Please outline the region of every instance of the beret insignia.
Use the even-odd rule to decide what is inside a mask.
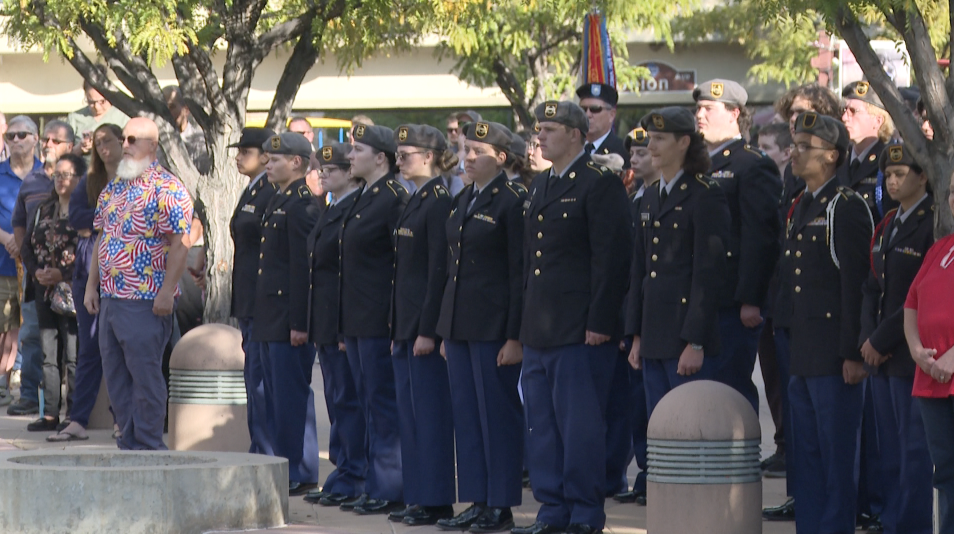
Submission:
[[[545,107],[544,114],[546,118],[552,118],[556,116],[557,112],[557,103],[547,103]]]
[[[868,92],[870,85],[866,82],[857,82],[855,89],[855,94],[860,97],[864,97]]]
[[[281,149],[281,141],[279,136],[273,136],[270,141],[271,145],[272,150],[277,150]]]
[[[482,139],[486,137],[489,132],[489,124],[482,122],[478,122],[475,127],[475,133],[476,137]]]
[[[665,121],[662,115],[654,114],[652,116],[652,120],[655,127],[661,130],[665,128]]]
[[[408,129],[405,127],[401,127],[399,128],[398,137],[399,141],[403,142],[407,140],[408,134]]]
[[[332,159],[333,155],[333,151],[332,147],[323,147],[322,150],[322,157],[325,161],[329,161]]]
[[[717,98],[721,97],[724,93],[724,84],[720,82],[712,82],[710,88],[710,92],[713,97]]]
[[[364,136],[365,132],[365,126],[363,125],[358,125],[355,129],[354,134],[355,139],[360,139]]]

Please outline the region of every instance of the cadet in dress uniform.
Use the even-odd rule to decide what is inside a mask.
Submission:
[[[662,397],[672,389],[688,381],[711,378],[715,370],[714,359],[720,352],[718,323],[719,291],[725,280],[726,265],[726,243],[729,232],[730,217],[725,197],[719,184],[704,175],[710,162],[691,112],[685,108],[668,107],[652,111],[641,119],[641,125],[648,133],[653,166],[660,175],[658,186],[648,188],[642,199],[636,226],[632,276],[625,331],[634,337],[629,360],[634,369],[643,369],[648,417]]]
[[[619,502],[635,502],[641,505],[646,505],[647,439],[648,416],[642,370],[633,369],[627,361],[631,348],[631,339],[625,338],[620,347],[620,353],[627,370],[628,384],[619,384],[622,378],[615,373],[608,409],[607,465],[607,482],[611,484],[616,472],[626,477],[626,469],[634,456],[640,469],[632,488],[617,494],[612,498]],[[638,188],[630,195],[632,219],[638,222],[641,205],[646,189],[656,184],[660,175],[652,168],[648,133],[642,128],[636,128],[629,133],[624,142],[630,154],[630,163]],[[624,429],[628,432],[628,437],[614,433],[614,419],[629,425]],[[630,296],[628,293],[620,319],[624,319]],[[622,391],[628,392],[624,397]]]
[[[319,457],[313,392],[311,382],[315,353],[314,346],[308,342],[308,276],[307,235],[318,219],[317,205],[305,182],[312,146],[300,133],[285,133],[271,136],[262,147],[269,155],[266,171],[269,180],[279,188],[264,210],[252,340],[268,345],[262,359],[263,379],[274,456],[288,458],[289,480],[289,495],[300,495],[317,486]]]
[[[368,473],[366,481],[366,496],[341,504],[343,510],[352,510],[359,514],[383,514],[403,509],[403,487],[401,466],[401,449],[395,388],[394,368],[391,360],[389,315],[395,260],[393,238],[408,197],[407,192],[394,177],[396,147],[392,130],[388,127],[359,124],[354,125],[352,134],[353,148],[349,156],[352,175],[363,179],[365,183],[360,196],[345,215],[340,242],[340,262],[341,276],[339,333],[344,336],[349,362],[364,412],[368,435]]]
[[[332,441],[337,441],[338,447],[334,462],[336,469],[328,475],[320,492],[314,490],[305,497],[305,501],[328,506],[338,506],[344,502],[358,497],[364,492],[368,463],[366,445],[366,426],[354,379],[338,333],[340,268],[339,261],[339,241],[343,218],[360,197],[361,180],[351,176],[348,156],[352,145],[335,143],[323,147],[317,154],[321,189],[331,195],[331,201],[308,236],[308,248],[311,290],[308,308],[309,341],[316,345],[321,368],[329,414],[334,414],[334,421],[331,426]]]
[[[249,453],[273,455],[268,427],[269,423],[263,380],[262,353],[266,346],[251,339],[254,312],[256,283],[262,232],[262,218],[265,208],[278,188],[265,177],[265,168],[268,158],[261,146],[274,134],[273,130],[262,128],[244,128],[238,143],[229,146],[238,149],[235,160],[239,173],[249,177],[249,184],[243,192],[230,222],[230,232],[234,246],[234,258],[233,262],[231,316],[238,320],[243,340],[243,349],[245,353],[244,372],[247,396],[247,416],[251,444]]]
[[[793,171],[807,183],[806,191],[796,199],[787,222],[784,255],[789,258],[791,319],[791,376],[789,389],[794,445],[794,469],[798,473],[794,488],[796,527],[799,532],[853,532],[855,528],[858,446],[862,412],[864,370],[858,346],[862,294],[861,286],[869,267],[868,254],[873,225],[863,197],[838,183],[834,172],[848,155],[848,135],[843,124],[833,118],[807,111],[797,118],[792,156]]]
[[[867,81],[852,82],[843,89],[842,96],[845,102],[842,118],[851,139],[850,157],[838,168],[838,177],[841,184],[852,189],[864,198],[874,219],[878,224],[885,213],[898,205],[884,191],[883,176],[879,171],[878,159],[894,130],[893,124],[880,99]]]
[[[440,354],[436,329],[446,277],[447,253],[445,225],[449,215],[452,197],[443,184],[441,172],[457,167],[457,156],[448,150],[442,133],[432,126],[408,124],[398,127],[394,134],[397,161],[402,175],[416,186],[398,221],[395,236],[395,272],[391,303],[392,351],[401,437],[402,466],[406,509],[391,513],[388,519],[413,526],[435,524],[438,519],[452,518],[455,499],[453,423],[447,364]]]
[[[529,435],[527,459],[534,496],[542,505],[533,526],[513,529],[514,534],[537,534],[555,532],[588,533],[601,531],[605,523],[604,503],[606,482],[605,414],[620,336],[618,317],[626,290],[631,246],[631,217],[623,182],[606,168],[594,164],[582,148],[589,124],[582,109],[572,102],[547,101],[534,110],[540,125],[539,138],[544,157],[554,163],[549,172],[536,176],[531,185],[525,225],[524,302],[520,339],[524,346],[523,387]]]
[[[456,441],[459,499],[474,504],[454,518],[437,522],[442,530],[469,530],[473,532],[500,532],[514,527],[511,507],[520,505],[522,497],[523,433],[523,412],[517,388],[521,370],[522,348],[518,339],[522,312],[524,204],[527,190],[517,181],[506,178],[505,167],[511,145],[509,129],[499,123],[480,121],[464,125],[466,173],[473,181],[455,201],[447,224],[448,273],[437,331],[443,337],[450,379]]]
[[[875,231],[871,252],[872,267],[864,291],[861,325],[861,352],[870,368],[878,370],[871,380],[883,478],[884,508],[880,516],[886,533],[928,534],[932,532],[933,495],[931,485],[933,471],[921,414],[911,395],[914,385],[915,364],[904,335],[903,308],[910,287],[919,270],[925,255],[934,242],[934,200],[927,190],[927,178],[905,145],[888,145],[880,156],[879,167],[885,178],[885,190],[901,206],[889,212]]]
[[[763,321],[762,312],[779,253],[780,222],[776,210],[783,189],[779,170],[774,161],[742,138],[740,125],[748,122],[747,94],[740,84],[730,80],[716,79],[702,84],[693,91],[693,97],[697,104],[696,117],[711,158],[711,178],[719,183],[728,203],[731,216],[730,236],[726,246],[726,281],[721,288],[719,317],[722,353],[716,361],[715,379],[732,387],[744,395],[758,414],[759,396],[752,379]]]
[[[576,90],[580,106],[586,113],[589,123],[589,128],[584,146],[585,151],[589,154],[618,154],[624,162],[624,169],[629,169],[629,155],[625,148],[623,140],[617,136],[613,130],[616,116],[616,109],[618,102],[618,91],[611,85],[599,83],[585,83]]]

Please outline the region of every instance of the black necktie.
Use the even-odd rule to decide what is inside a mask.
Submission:
[[[668,197],[668,187],[662,186],[660,192],[660,206],[662,206]]]
[[[466,214],[469,215],[471,214],[477,198],[479,194],[475,187],[471,193],[471,198],[469,202]]]
[[[806,192],[802,196],[799,202],[799,222],[803,224],[807,222],[806,217],[814,199],[814,195],[810,193]]]
[[[849,174],[852,179],[854,176],[857,172],[860,166],[861,162],[860,158],[852,160],[849,167]]]
[[[893,240],[900,229],[902,223],[900,215],[898,211],[892,219],[888,236],[887,244],[890,245]]]
[[[595,145],[592,143],[586,143],[584,149],[585,147],[585,151],[588,155],[593,153],[595,149]]]

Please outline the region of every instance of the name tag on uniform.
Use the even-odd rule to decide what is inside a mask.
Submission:
[[[734,172],[730,171],[718,171],[711,174],[711,178],[716,179],[723,179],[734,178]]]
[[[561,204],[562,203],[575,202],[578,200],[575,198],[562,198],[564,199],[560,199]]]
[[[478,213],[473,216],[475,219],[483,221],[491,224],[495,224],[495,220],[491,217],[484,214]]]
[[[877,184],[878,180],[877,176],[872,177],[866,178],[861,181],[862,184],[868,184],[873,185]]]
[[[910,247],[897,248],[896,246],[895,251],[907,255],[913,256],[918,258],[922,257],[922,253],[921,253]]]
[[[398,236],[405,237],[413,238],[414,237],[413,233],[410,229],[406,228],[399,228],[397,231]]]
[[[286,213],[281,209],[277,209],[277,210],[273,212],[273,215],[285,215]]]
[[[528,200],[525,200],[523,204],[523,209],[525,210],[529,208],[531,203],[530,202],[529,198]]]
[[[647,212],[640,213],[640,217],[641,221],[650,221],[651,219],[651,214]]]
[[[827,221],[826,217],[822,216],[820,216],[809,222],[807,226],[827,226]]]
[[[678,211],[682,211],[682,207],[681,206],[677,206],[673,208],[675,209],[673,210]]]
[[[241,211],[243,212],[250,213],[254,213],[255,211],[255,206],[250,204],[246,204],[248,205],[243,206]]]

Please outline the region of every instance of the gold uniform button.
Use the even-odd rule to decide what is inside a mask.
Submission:
[[[457,265],[459,265],[459,260],[456,260],[455,263]]]
[[[265,238],[264,235],[261,239],[261,242],[265,242]]]
[[[787,257],[791,255],[791,251],[790,250],[786,250],[785,255]]]
[[[798,234],[797,236],[797,240],[801,241],[803,239],[803,235],[802,234]]]
[[[674,229],[677,229],[678,228],[678,224],[676,223],[674,223],[673,226]]]
[[[864,200],[865,199],[868,199],[869,197],[869,193],[868,195],[867,193],[863,195]]]
[[[830,312],[828,313],[826,313],[826,318],[831,318],[832,316]]]
[[[727,257],[732,257],[732,252],[730,251],[727,252]]]
[[[282,291],[280,290],[276,293],[280,296],[282,295]]]
[[[260,259],[264,258],[263,257],[263,253],[260,253]]]
[[[653,243],[656,244],[660,243],[659,242],[659,238],[658,237],[654,237],[653,239]]]
[[[795,288],[795,292],[797,293],[800,293],[801,289],[800,286],[796,286]]]
[[[813,242],[817,241],[817,236],[812,236],[812,240]]]
[[[541,251],[537,251],[536,253],[536,257],[540,258],[542,256],[542,252]]]
[[[537,219],[542,222],[544,219],[543,215],[541,214],[539,214]]]
[[[796,268],[795,270],[795,274],[800,276],[801,272],[800,268]]]
[[[800,257],[799,258],[802,256],[801,251],[797,251],[796,253],[796,257]]]
[[[651,258],[653,262],[658,260],[658,256],[655,254],[653,254]]]
[[[537,276],[539,276],[541,272],[540,269],[535,269],[534,274]]]
[[[456,277],[455,275],[453,280],[456,282],[457,280],[457,275]]]
[[[543,235],[542,232],[538,232],[537,237],[538,239],[542,239]]]
[[[686,304],[687,303],[687,299],[686,298],[682,298],[681,301],[682,304]]]
[[[356,216],[356,219],[360,219],[361,217],[360,213],[359,215],[358,213]]]
[[[262,269],[258,269],[258,274],[261,275],[262,273]]]
[[[654,271],[650,273],[651,278],[656,278],[657,275],[655,271]]]
[[[654,223],[654,227],[660,227],[660,223],[657,221],[655,222]]]
[[[563,216],[564,219],[568,218],[568,214],[566,213],[564,213]]]

